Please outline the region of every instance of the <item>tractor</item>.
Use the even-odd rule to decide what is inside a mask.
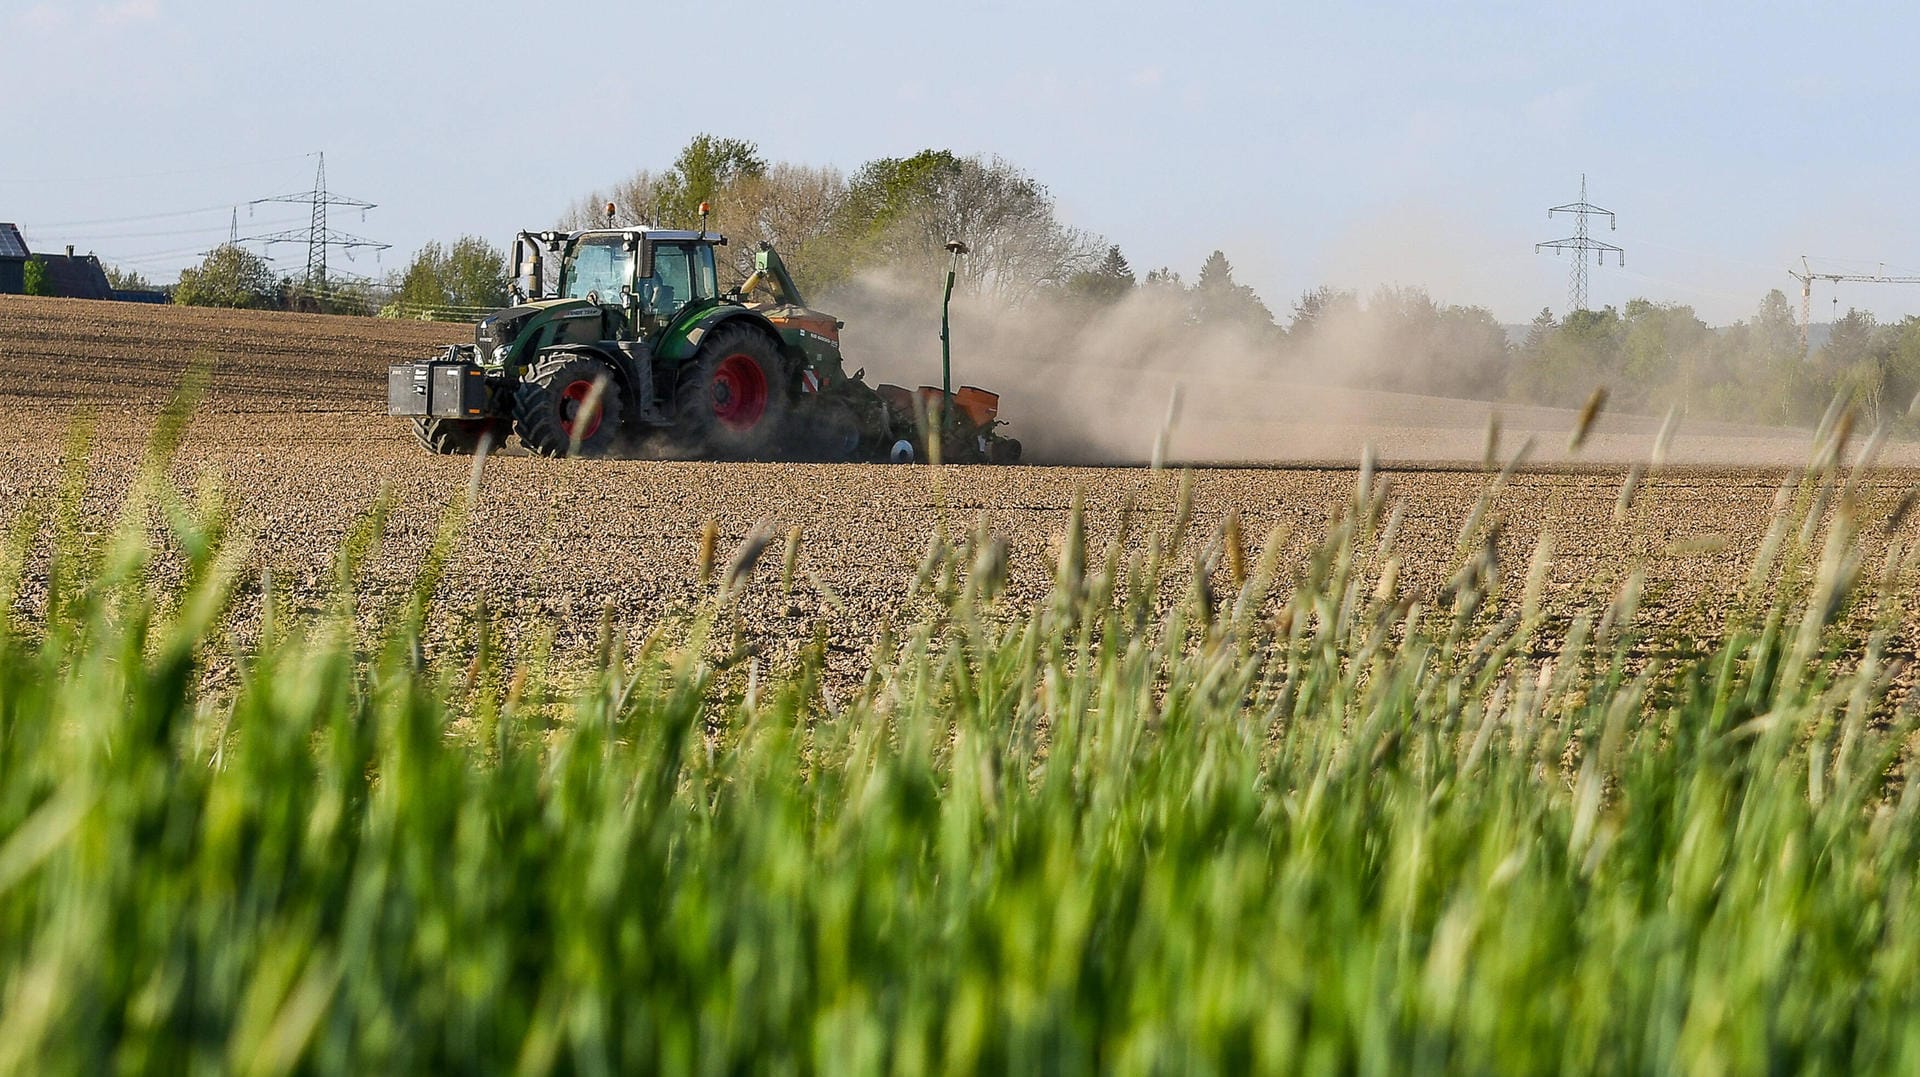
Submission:
[[[704,229],[706,205],[697,231],[614,226],[611,205],[606,228],[518,233],[512,248],[512,305],[479,321],[474,344],[452,345],[436,359],[389,366],[389,413],[411,418],[419,443],[435,453],[472,453],[516,435],[527,450],[542,456],[664,455],[722,459],[795,458],[832,461],[941,459],[952,462],[1014,462],[1020,443],[999,433],[996,396],[976,388],[867,386],[863,372],[845,373],[839,346],[840,321],[808,307],[776,251],[763,242],[755,253],[755,272],[729,293],[718,288],[715,248],[728,240]]]

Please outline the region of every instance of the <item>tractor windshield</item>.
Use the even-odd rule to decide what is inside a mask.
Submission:
[[[656,242],[653,249],[653,276],[643,283],[642,292],[652,313],[667,317],[692,301],[712,298],[717,295],[715,263],[712,246],[701,243]]]
[[[563,270],[562,298],[585,298],[589,292],[597,292],[603,302],[616,302],[622,288],[631,284],[634,254],[626,248],[626,239],[618,234],[582,237],[569,253]]]

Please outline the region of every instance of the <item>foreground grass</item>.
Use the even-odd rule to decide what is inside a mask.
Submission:
[[[1544,565],[1500,567],[1470,520],[1454,585],[1437,597],[1399,592],[1393,520],[1363,477],[1353,508],[1300,579],[1276,580],[1275,557],[1247,557],[1236,534],[1157,533],[1101,552],[1065,535],[1053,595],[1028,610],[993,604],[1004,548],[983,534],[936,546],[915,586],[938,596],[938,616],[885,634],[853,699],[823,698],[819,646],[780,673],[726,650],[731,600],[753,566],[737,558],[703,620],[631,648],[611,633],[590,678],[562,689],[511,644],[442,667],[421,654],[434,566],[374,641],[354,629],[349,588],[322,617],[287,619],[212,502],[192,507],[150,482],[106,545],[86,541],[71,505],[18,531],[9,582],[43,526],[55,548],[45,609],[0,631],[0,1069],[54,1072],[112,1069],[927,1072],[1912,1071],[1920,1067],[1920,794],[1903,762],[1912,716],[1894,700],[1883,652],[1904,606],[1891,586],[1861,615],[1859,556],[1835,474],[1803,488],[1802,514],[1840,503],[1830,528],[1785,513],[1717,651],[1664,668],[1635,659],[1632,584],[1612,606],[1550,631],[1538,605]],[[220,626],[234,603],[262,604],[262,637],[235,655]],[[157,591],[147,566],[162,550],[187,566],[180,586]],[[1154,599],[1173,572],[1192,586],[1171,609]],[[343,580],[378,521],[343,554]]]

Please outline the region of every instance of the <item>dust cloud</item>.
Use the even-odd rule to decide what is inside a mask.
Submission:
[[[1036,300],[1010,310],[983,298],[955,295],[952,316],[954,386],[975,385],[1001,394],[1000,415],[1010,434],[1022,440],[1027,460],[1058,464],[1144,463],[1150,460],[1176,402],[1174,432],[1189,431],[1192,414],[1262,423],[1284,420],[1285,404],[1271,393],[1246,391],[1275,361],[1249,334],[1187,326],[1178,300],[1148,288],[1106,307],[1061,300]],[[932,386],[940,383],[940,284],[873,272],[838,288],[820,304],[848,323],[841,337],[849,371],[865,366],[869,381]]]
[[[1329,312],[1308,341],[1287,344],[1272,330],[1191,325],[1183,296],[1144,285],[1110,306],[1044,297],[1010,310],[978,297],[956,295],[953,305],[953,385],[975,385],[1001,394],[1000,417],[1032,463],[1114,465],[1150,463],[1351,464],[1370,448],[1383,463],[1479,463],[1523,454],[1531,462],[1628,462],[1648,459],[1665,417],[1604,413],[1578,452],[1567,447],[1577,411],[1473,399],[1465,375],[1456,383],[1442,361],[1410,356],[1376,318],[1357,308]],[[940,281],[879,272],[864,275],[820,298],[819,305],[847,322],[842,338],[848,372],[864,368],[869,384],[938,385],[940,378]],[[1682,420],[1664,458],[1680,463],[1792,465],[1806,460],[1812,443],[1808,432]],[[1391,392],[1356,385],[1382,382],[1430,386],[1429,393]],[[1436,364],[1408,378],[1407,363]]]

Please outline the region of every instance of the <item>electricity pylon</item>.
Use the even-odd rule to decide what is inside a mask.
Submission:
[[[1603,264],[1607,253],[1615,253],[1624,268],[1624,248],[1591,238],[1588,217],[1604,215],[1609,221],[1610,230],[1618,229],[1614,212],[1587,202],[1587,178],[1582,174],[1580,196],[1578,202],[1549,208],[1548,212],[1550,220],[1555,214],[1566,213],[1574,216],[1576,227],[1574,236],[1563,239],[1536,244],[1536,250],[1572,251],[1574,255],[1569,286],[1570,311],[1587,310],[1588,270],[1585,259],[1587,252],[1596,252],[1596,262]]]
[[[331,205],[363,211],[375,208],[374,203],[334,194],[326,189],[323,152],[317,155],[319,159],[314,187],[311,191],[252,200],[249,205],[278,202],[310,205],[310,228],[304,231],[293,229],[247,238],[270,245],[277,242],[306,242],[307,260],[304,286],[309,292],[324,289],[328,282],[327,264],[328,248],[335,247],[350,250],[364,248],[379,250],[389,249],[390,245],[330,229],[327,223],[327,210]]]

